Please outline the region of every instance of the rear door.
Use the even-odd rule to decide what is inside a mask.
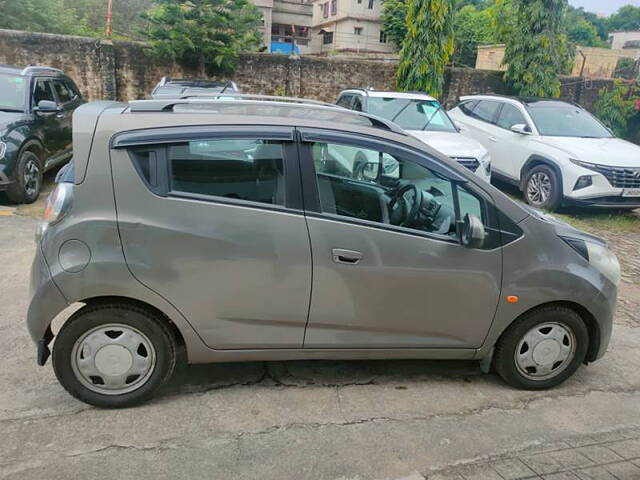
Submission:
[[[196,127],[146,130],[120,134],[114,141],[111,155],[119,226],[126,260],[132,273],[138,280],[164,297],[179,309],[209,347],[219,349],[262,348],[297,348],[302,346],[311,290],[311,254],[307,229],[302,209],[297,149],[293,139],[293,129],[284,127],[243,126],[239,127]]]

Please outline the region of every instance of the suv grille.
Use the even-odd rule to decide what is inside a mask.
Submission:
[[[611,185],[616,188],[640,188],[640,168],[611,167],[607,166],[596,165],[592,169],[605,176]]]
[[[474,172],[477,170],[480,164],[478,160],[476,158],[470,157],[452,157],[452,159],[456,161],[466,168]]]

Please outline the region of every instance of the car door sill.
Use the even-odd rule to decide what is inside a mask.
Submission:
[[[190,363],[234,362],[239,361],[271,361],[294,360],[352,360],[417,359],[469,360],[474,359],[478,349],[462,348],[305,348],[295,349],[270,349],[220,350],[210,349],[206,352],[199,352],[190,358]]]

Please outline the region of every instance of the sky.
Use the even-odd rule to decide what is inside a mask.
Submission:
[[[629,4],[640,7],[640,0],[569,0],[570,4],[575,7],[583,7],[587,11],[609,15],[615,12],[622,6]]]

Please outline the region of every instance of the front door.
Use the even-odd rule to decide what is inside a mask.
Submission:
[[[488,227],[492,223],[488,196],[475,186],[453,183],[446,177],[446,169],[420,154],[366,138],[329,133],[321,130],[303,130],[302,169],[305,188],[305,203],[313,254],[313,288],[310,311],[304,346],[308,348],[391,348],[396,347],[475,348],[482,344],[496,310],[501,284],[501,251],[488,241],[486,249],[469,249],[461,245],[456,234],[456,221],[467,213],[479,216]],[[362,158],[367,158],[367,166],[362,166]]]
[[[127,263],[132,273],[139,281],[171,302],[187,319],[209,347],[219,349],[264,348],[301,348],[308,311],[311,287],[311,255],[307,228],[301,204],[297,151],[292,128],[246,126],[242,127],[189,127],[172,129],[170,144],[164,129],[143,131],[145,145],[135,146],[140,131],[119,136],[111,155],[119,227]]]
[[[35,119],[39,136],[43,144],[45,151],[45,162],[49,162],[52,157],[55,158],[64,148],[66,143],[62,135],[60,119],[61,114],[53,112],[47,113],[35,113]],[[44,100],[53,102],[57,102],[54,92],[52,82],[50,79],[39,78],[34,80],[32,100],[32,107],[36,107],[40,101]]]

